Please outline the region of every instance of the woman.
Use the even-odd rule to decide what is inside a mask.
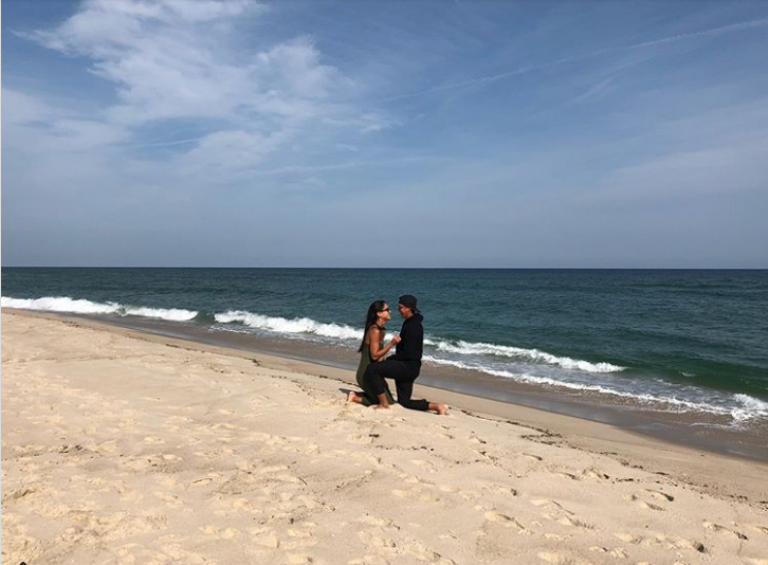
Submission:
[[[391,311],[386,302],[379,300],[374,302],[369,306],[366,318],[363,340],[358,351],[362,353],[356,376],[357,383],[363,389],[362,393],[351,391],[348,396],[348,401],[370,406],[379,402],[377,397],[369,391],[364,382],[363,377],[368,366],[372,363],[383,361],[387,353],[401,341],[399,335],[395,335],[387,345],[383,346],[386,324],[391,318]],[[391,393],[387,387],[386,393],[389,404],[394,403]]]

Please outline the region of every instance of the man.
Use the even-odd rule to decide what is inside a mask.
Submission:
[[[364,377],[366,383],[379,400],[378,409],[389,409],[389,404],[387,399],[385,378],[394,379],[396,386],[398,403],[406,408],[423,411],[431,410],[441,415],[447,414],[449,408],[446,404],[431,403],[426,400],[412,400],[413,384],[420,372],[423,349],[424,332],[422,323],[423,317],[417,308],[417,298],[411,295],[404,295],[399,298],[398,305],[398,311],[404,320],[400,335],[400,341],[397,345],[395,355],[380,363],[372,363],[367,368]]]

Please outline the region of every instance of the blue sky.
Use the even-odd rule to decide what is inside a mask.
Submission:
[[[249,0],[95,0],[82,2],[5,0],[2,4],[2,265],[93,266],[565,267],[768,268],[768,2],[535,1],[253,2]]]

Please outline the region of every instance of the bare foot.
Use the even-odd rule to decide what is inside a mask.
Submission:
[[[386,410],[390,409],[390,406],[387,404],[378,404],[373,406],[373,408],[376,410]]]
[[[361,398],[356,392],[352,391],[350,391],[348,395],[347,400],[348,402],[361,403]]]
[[[448,415],[449,407],[450,409],[449,405],[440,403],[442,404],[438,404],[437,413],[439,415]]]

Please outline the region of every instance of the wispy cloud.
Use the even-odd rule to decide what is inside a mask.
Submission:
[[[538,72],[565,65],[585,61],[612,54],[660,46],[703,37],[714,36],[760,28],[768,27],[768,18],[762,18],[684,34],[678,34],[646,41],[604,48],[577,55],[560,58],[539,64],[525,65],[509,71],[482,76],[440,85],[417,91],[389,96],[377,100],[381,102],[388,102],[423,96],[439,92],[490,84],[517,76]]]
[[[245,39],[236,32],[244,20],[257,21],[268,13],[267,8],[251,0],[190,1],[182,0],[87,0],[76,14],[54,29],[29,32],[24,37],[63,54],[85,57],[91,61],[90,71],[114,85],[119,102],[84,117],[63,116],[68,113],[28,96],[16,101],[17,106],[26,105],[22,115],[36,116],[37,124],[27,123],[37,137],[73,136],[81,141],[71,144],[70,150],[92,149],[118,143],[122,149],[157,147],[175,148],[178,153],[171,164],[188,174],[195,172],[224,180],[229,172],[237,176],[288,144],[317,119],[362,131],[378,131],[392,125],[375,112],[359,112],[350,101],[349,93],[355,82],[336,67],[322,62],[322,56],[310,37],[302,35],[253,50],[245,49]],[[206,120],[206,131],[195,137],[160,139],[148,142],[138,138],[139,128],[159,125],[180,119]]]
[[[706,217],[743,211],[721,225],[746,225],[764,209],[768,130],[765,61],[767,10],[754,2],[658,4],[491,2],[444,5],[438,1],[352,4],[344,0],[298,4],[249,0],[87,0],[59,4],[36,19],[19,1],[2,7],[7,27],[27,32],[8,35],[3,86],[4,222],[9,262],[131,264],[218,263],[226,249],[230,264],[252,265],[276,256],[284,264],[354,264],[371,260],[360,234],[369,228],[371,210],[401,202],[387,232],[395,248],[419,249],[409,262],[454,265],[491,257],[485,265],[508,265],[514,251],[537,266],[590,249],[592,264],[607,264],[599,249],[632,249],[651,227],[662,243],[646,246],[647,258],[677,237],[680,248],[698,245]],[[748,242],[734,226],[729,251],[733,256],[765,239],[765,226],[756,220]],[[701,215],[682,227],[679,221],[694,204]],[[633,257],[620,255],[620,265],[632,265]],[[64,9],[70,17],[51,20]]]

